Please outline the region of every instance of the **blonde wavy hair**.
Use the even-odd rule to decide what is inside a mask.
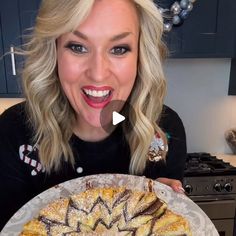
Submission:
[[[74,165],[74,156],[69,142],[73,132],[72,128],[76,119],[76,115],[61,87],[57,73],[57,62],[56,39],[63,34],[75,30],[78,26],[88,15],[93,5],[96,0],[43,0],[36,21],[36,25],[29,41],[25,46],[26,61],[22,76],[27,108],[30,121],[34,129],[34,142],[38,144],[40,161],[45,168],[47,172],[59,169],[62,159]],[[166,143],[165,135],[157,124],[157,120],[160,115],[166,90],[166,85],[162,65],[162,60],[165,55],[165,47],[161,40],[163,31],[163,26],[162,17],[152,0],[129,0],[133,1],[139,15],[140,25],[139,59],[137,76],[135,84],[130,96],[129,100],[136,113],[136,122],[132,131],[126,135],[131,151],[131,159],[129,171],[132,174],[142,174],[145,169],[149,147],[155,133],[158,132]],[[129,118],[132,124],[134,122],[134,116],[130,111]]]

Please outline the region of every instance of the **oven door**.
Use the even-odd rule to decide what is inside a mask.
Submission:
[[[234,234],[234,221],[235,217],[236,197],[234,196],[229,196],[222,195],[218,196],[191,196],[191,198],[208,216],[211,219],[215,226],[220,236],[233,236]]]

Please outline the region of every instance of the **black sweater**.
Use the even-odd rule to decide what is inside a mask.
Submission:
[[[1,191],[0,198],[0,207],[1,211],[0,218],[0,230],[14,213],[23,205],[32,198],[43,191],[55,185],[73,178],[100,173],[119,173],[128,174],[130,158],[130,153],[129,148],[122,131],[121,127],[118,127],[109,137],[102,141],[98,142],[86,142],[73,135],[70,141],[75,157],[75,167],[63,161],[60,171],[54,172],[48,174],[44,171],[39,161],[36,148],[32,148],[35,144],[31,142],[32,136],[32,130],[27,122],[25,107],[25,103],[21,103],[10,108],[3,113],[0,117],[0,187]],[[163,114],[159,124],[167,134],[169,138],[168,145],[169,150],[167,156],[166,163],[160,162],[147,162],[147,166],[143,174],[147,177],[151,178],[164,177],[179,179],[183,179],[183,172],[186,155],[186,144],[184,127],[178,115],[166,105],[163,110]]]

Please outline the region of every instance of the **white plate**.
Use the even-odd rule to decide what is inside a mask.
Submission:
[[[150,186],[150,180],[144,177],[116,174],[102,174],[98,175],[93,175],[70,180],[49,189],[40,194],[31,200],[18,210],[8,222],[1,232],[1,236],[10,236],[19,235],[22,230],[23,225],[38,214],[39,210],[54,200],[84,191],[89,188],[94,187],[124,186],[131,189],[144,190],[149,190]],[[177,213],[185,217],[189,220],[191,229],[193,233],[193,236],[218,236],[216,228],[208,217],[194,202],[184,195],[175,192],[169,187],[154,180],[153,190],[158,196],[168,204],[168,208]]]

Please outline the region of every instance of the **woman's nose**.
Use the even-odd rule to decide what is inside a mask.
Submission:
[[[101,53],[97,53],[93,55],[92,54],[88,63],[89,63],[88,67],[87,74],[89,77],[91,79],[97,82],[100,82],[107,79],[109,77],[110,73],[110,69],[108,56]]]

